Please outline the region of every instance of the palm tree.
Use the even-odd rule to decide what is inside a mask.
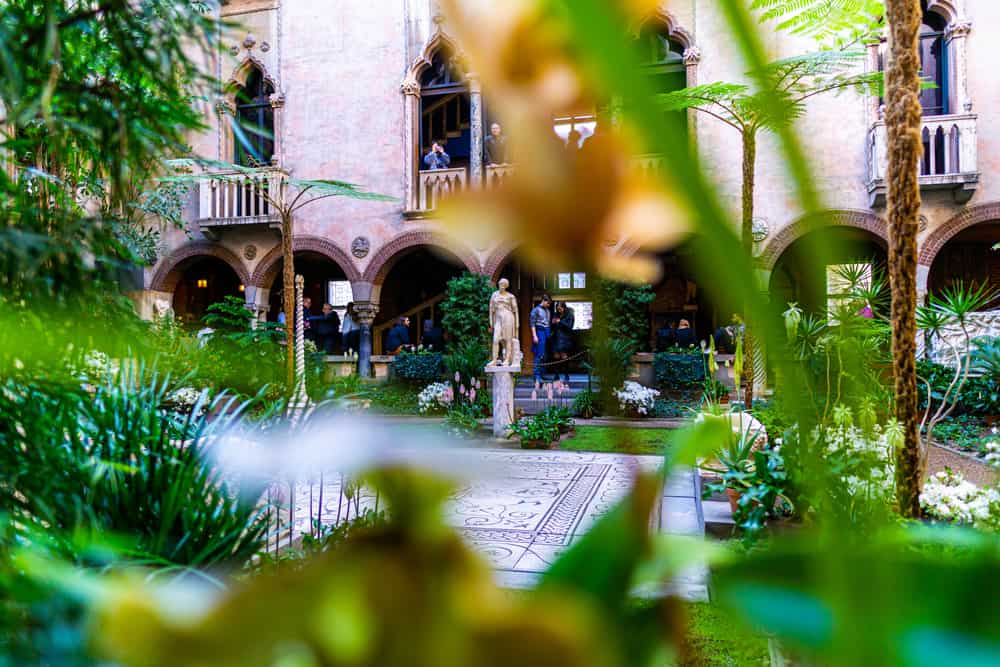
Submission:
[[[891,287],[892,344],[896,417],[904,429],[904,443],[897,455],[896,475],[899,510],[904,517],[918,517],[920,512],[919,499],[923,470],[918,428],[919,424],[916,364],[916,281],[918,217],[921,203],[918,176],[918,162],[922,154],[921,128],[919,34],[922,13],[920,0],[886,0],[886,15],[889,31],[889,60],[886,72],[886,124],[888,151],[887,182],[887,214],[889,230],[889,272]]]
[[[753,90],[749,85],[719,82],[687,88],[659,95],[658,102],[666,110],[692,109],[724,123],[739,132],[742,144],[742,196],[741,239],[747,257],[752,257],[754,200],[758,133],[762,131],[778,131],[805,114],[808,99],[825,93],[847,89],[871,92],[881,82],[881,73],[857,73],[857,66],[864,56],[862,51],[818,51],[817,52],[774,61],[753,77],[764,84]],[[752,402],[755,377],[753,345],[749,327],[749,313],[744,313],[747,329],[744,350],[747,360],[747,388],[744,400],[748,407]]]

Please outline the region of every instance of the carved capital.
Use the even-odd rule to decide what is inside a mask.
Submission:
[[[402,83],[400,87],[401,92],[405,95],[414,96],[419,96],[421,91],[420,83],[415,78],[407,77]]]
[[[362,327],[370,327],[373,323],[376,315],[379,310],[377,304],[355,302],[354,307],[354,318]]]
[[[686,66],[692,66],[697,65],[700,61],[701,55],[700,48],[693,46],[684,50],[682,57],[683,63]]]
[[[271,106],[275,109],[282,108],[285,103],[285,97],[283,93],[277,92],[270,95],[269,100]]]
[[[956,38],[963,38],[969,35],[971,31],[972,25],[971,21],[964,20],[966,21],[957,21],[948,25],[945,30],[945,38],[949,40]]]
[[[218,99],[215,103],[215,113],[220,116],[228,114],[229,115],[235,115],[235,106],[232,101],[225,99]]]

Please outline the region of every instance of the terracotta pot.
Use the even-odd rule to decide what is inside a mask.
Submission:
[[[733,514],[735,514],[738,508],[738,502],[743,493],[734,489],[726,488],[725,493],[729,501],[730,507]]]

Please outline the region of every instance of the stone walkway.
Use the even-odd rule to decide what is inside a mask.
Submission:
[[[596,520],[627,494],[638,470],[655,470],[662,462],[662,457],[577,452],[468,449],[459,451],[480,473],[455,493],[448,508],[447,521],[462,533],[471,545],[494,564],[499,584],[512,588],[531,587],[548,566],[593,525]],[[693,470],[680,470],[668,478],[662,498],[651,520],[651,530],[677,534],[703,536],[704,523]],[[295,533],[308,530],[310,518],[319,516],[325,526],[337,522],[338,507],[343,515],[338,476],[327,476],[322,484],[299,484],[296,490]],[[691,599],[707,599],[706,573],[700,569],[686,573],[669,584],[669,591]],[[371,506],[374,498],[362,496],[361,506]]]

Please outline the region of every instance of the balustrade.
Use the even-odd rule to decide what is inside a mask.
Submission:
[[[269,223],[279,221],[278,213],[269,200],[278,194],[283,186],[284,174],[280,169],[265,168],[246,172],[222,173],[201,181],[199,185],[199,221],[204,225],[227,225]]]

